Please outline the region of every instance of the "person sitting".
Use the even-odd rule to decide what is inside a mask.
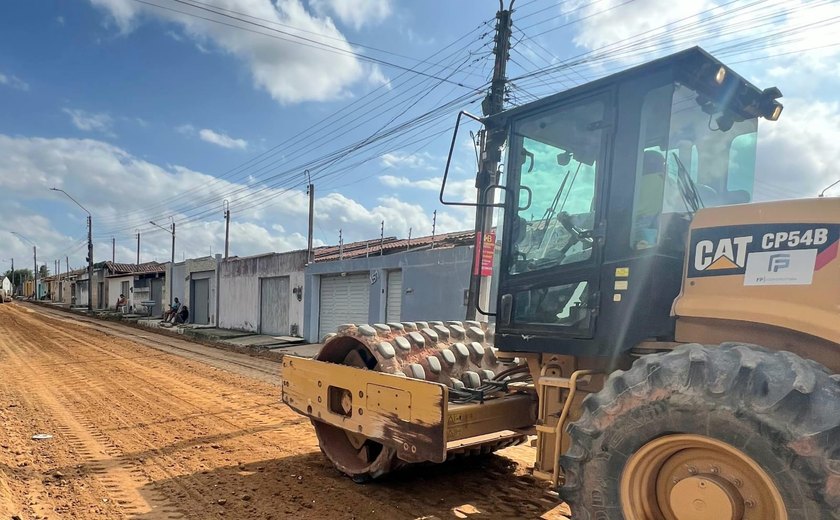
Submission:
[[[170,309],[164,312],[163,319],[164,322],[172,321],[175,317],[179,310],[181,306],[179,299],[174,297],[174,303],[170,305]]]
[[[128,305],[128,301],[124,294],[120,294],[118,299],[116,303],[116,310],[119,312],[125,313],[127,309]]]
[[[180,310],[179,310],[174,319],[174,324],[181,324],[186,323],[189,317],[189,311],[187,306],[181,306]]]

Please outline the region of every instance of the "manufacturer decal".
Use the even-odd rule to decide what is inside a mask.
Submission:
[[[812,282],[817,254],[817,249],[803,249],[780,252],[758,252],[749,254],[744,277],[744,285],[810,285]]]
[[[691,246],[689,251],[688,278],[745,274],[745,285],[787,285],[810,284],[814,273],[836,258],[838,253],[838,239],[840,235],[840,225],[834,224],[758,224],[696,229],[691,232]]]

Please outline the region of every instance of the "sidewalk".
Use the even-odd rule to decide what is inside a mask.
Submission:
[[[275,357],[287,354],[312,358],[319,352],[322,344],[309,344],[302,338],[290,336],[275,336],[258,334],[251,332],[216,328],[210,325],[183,324],[179,325],[164,323],[162,319],[145,315],[120,313],[112,310],[96,310],[89,312],[86,307],[73,307],[52,302],[40,301],[42,302],[30,302],[50,308],[106,321],[119,322],[171,334],[177,334],[204,344],[217,346],[219,348]]]
[[[137,325],[147,328],[165,330],[183,335],[203,342],[218,343],[229,346],[255,350],[272,351],[304,357],[313,357],[321,349],[321,344],[309,344],[302,338],[287,336],[275,336],[258,334],[250,332],[216,328],[211,326],[190,324],[176,325],[164,322],[158,318],[144,318],[137,320]]]

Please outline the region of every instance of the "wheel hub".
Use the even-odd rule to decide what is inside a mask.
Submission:
[[[730,483],[722,479],[705,475],[690,477],[679,481],[671,490],[669,498],[669,506],[679,520],[707,520],[712,513],[717,520],[737,520],[742,518],[743,510],[741,497]]]
[[[654,439],[643,446],[629,459],[621,477],[621,500],[624,516],[629,520],[660,518],[667,520],[703,520],[711,518],[723,520],[787,520],[786,508],[777,487],[768,474],[745,453],[721,441],[700,435],[676,434]]]

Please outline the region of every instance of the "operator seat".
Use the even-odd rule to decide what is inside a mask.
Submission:
[[[639,180],[639,188],[634,210],[633,221],[633,249],[645,249],[655,245],[658,237],[659,219],[662,212],[666,179],[665,178],[665,159],[662,153],[653,150],[645,150],[642,163],[642,174]]]

